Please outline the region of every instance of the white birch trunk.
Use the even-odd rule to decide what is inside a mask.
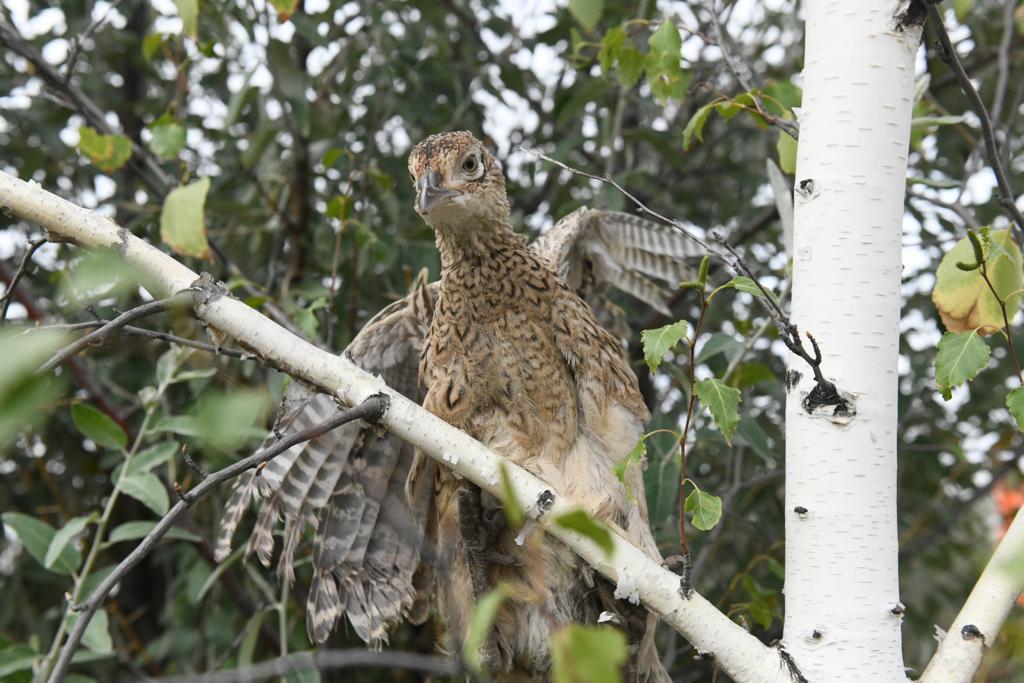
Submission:
[[[540,516],[540,524],[599,571],[686,637],[699,651],[713,653],[723,670],[739,683],[790,683],[777,651],[764,645],[697,593],[685,600],[680,593],[679,577],[613,531],[614,552],[609,556],[586,537],[550,522],[553,518],[572,508],[572,502],[541,480],[415,404],[345,358],[327,352],[299,338],[232,296],[223,294],[196,306],[195,315],[286,373],[320,387],[352,405],[376,393],[387,393],[391,403],[382,421],[387,428],[490,493],[501,497],[499,466],[505,465],[515,494],[530,516],[538,518],[537,500],[545,490],[554,494],[554,505]],[[62,238],[87,248],[111,248],[137,269],[148,291],[161,299],[189,287],[199,278],[195,272],[110,221],[41,189],[36,183],[24,182],[0,171],[0,208],[47,228],[52,239]]]
[[[792,321],[817,338],[823,354],[822,372],[842,393],[853,396],[856,415],[849,419],[833,418],[831,407],[811,416],[800,404],[814,384],[806,362],[793,356],[788,367],[802,375],[787,401],[785,622],[783,643],[809,681],[905,681],[900,634],[896,489],[897,365],[900,309],[901,235],[918,29],[895,30],[895,0],[809,0],[805,3],[806,31],[804,85],[796,179]]]

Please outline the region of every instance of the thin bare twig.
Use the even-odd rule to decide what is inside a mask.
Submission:
[[[986,158],[996,178],[999,192],[999,202],[1017,229],[1013,233],[1018,244],[1024,242],[1024,215],[1016,204],[1016,196],[1003,166],[996,142],[991,119],[981,97],[968,76],[951,41],[936,3],[927,2],[928,16],[936,33],[941,50],[941,57],[950,67],[973,110],[980,120]]]
[[[341,650],[324,650],[296,653],[266,661],[253,666],[230,670],[208,673],[174,676],[156,679],[160,683],[245,683],[301,671],[358,668],[368,668],[413,671],[432,676],[456,678],[466,673],[459,660],[432,655],[401,651],[376,651],[359,648]]]
[[[16,271],[13,275],[5,293],[0,299],[3,303],[0,309],[0,325],[4,324],[10,303],[14,297],[14,293],[20,280],[26,272],[31,259],[34,254],[48,240],[44,237],[31,242]]]
[[[61,649],[59,657],[48,679],[48,683],[61,683],[64,679],[74,654],[80,644],[88,623],[114,587],[146,556],[175,524],[177,520],[187,509],[210,493],[214,488],[248,470],[258,466],[295,445],[315,438],[344,424],[360,419],[376,423],[386,411],[389,401],[385,394],[375,394],[353,408],[339,412],[311,428],[294,433],[276,442],[267,448],[209,475],[191,491],[181,493],[177,502],[161,519],[153,529],[125,559],[120,562],[117,566],[84,602],[70,606],[71,610],[81,613]]]
[[[1001,117],[1009,80],[1010,59],[1009,55],[1013,37],[1015,32],[1014,12],[1017,4],[1016,0],[1004,0],[1003,21],[1003,31],[1000,42],[997,61],[998,67],[998,74],[991,112],[991,116],[994,126],[998,128]]]
[[[70,52],[66,60],[64,70],[64,79],[66,83],[73,74],[74,68],[80,53],[82,43],[93,35],[107,19],[111,12],[119,6],[123,0],[114,0],[107,8],[103,14],[92,22],[82,34],[75,37],[71,42]]]
[[[39,373],[45,373],[60,365],[67,359],[76,354],[87,346],[100,343],[111,333],[138,319],[175,308],[191,307],[195,305],[202,294],[201,290],[188,289],[166,299],[150,302],[126,311],[113,320],[104,324],[98,329],[82,337],[58,351],[39,369]]]
[[[799,127],[796,122],[778,117],[766,111],[762,101],[748,75],[751,70],[746,64],[741,64],[737,58],[731,52],[727,44],[728,40],[725,30],[721,24],[718,14],[717,2],[713,2],[710,12],[711,22],[717,45],[727,66],[739,84],[751,97],[758,113],[766,123],[777,127],[795,139],[799,139]]]
[[[247,360],[254,358],[241,350],[218,347],[212,344],[160,331],[126,325],[118,331],[128,335],[144,337],[176,344],[208,352],[215,355],[227,356]],[[85,329],[93,329],[107,324],[113,321],[101,320],[41,326],[26,331],[26,335],[41,329],[54,330],[75,331]],[[94,345],[100,342],[93,340]]]

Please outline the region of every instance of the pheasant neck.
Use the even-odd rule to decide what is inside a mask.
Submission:
[[[436,235],[436,244],[441,258],[442,276],[456,269],[467,267],[479,267],[483,262],[505,257],[514,251],[526,248],[523,238],[514,232],[508,223],[488,224],[483,223],[468,229],[454,230],[437,230]]]

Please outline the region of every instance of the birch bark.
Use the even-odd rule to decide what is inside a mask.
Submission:
[[[814,385],[805,363],[794,356],[790,362],[791,379],[803,375],[789,391],[787,407],[785,628],[783,642],[810,681],[905,681],[901,649],[898,568],[896,488],[897,368],[900,306],[901,231],[914,83],[914,59],[920,36],[919,28],[897,28],[897,4],[891,0],[860,0],[854,3],[812,0],[805,3],[806,29],[804,88],[796,178],[792,320],[817,338],[823,353],[822,371],[851,402],[852,415],[834,415],[834,406],[821,406],[810,413],[802,404]]]

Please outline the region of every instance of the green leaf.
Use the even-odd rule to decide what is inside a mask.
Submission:
[[[636,463],[641,466],[647,453],[645,438],[641,437],[631,451],[621,460],[614,464],[613,468],[613,472],[617,479],[626,487],[627,494],[630,498],[634,497],[628,486],[626,480],[626,474],[630,465]]]
[[[765,364],[757,362],[751,363],[743,363],[734,375],[732,384],[738,388],[743,388],[759,382],[765,382],[770,383],[778,381],[778,379],[771,369]]]
[[[321,163],[326,169],[334,166],[336,162],[346,154],[346,150],[344,148],[334,147],[329,147],[324,154]]]
[[[574,531],[588,538],[597,545],[610,557],[614,550],[614,543],[610,532],[607,527],[592,517],[585,511],[581,509],[575,509],[555,517],[555,523],[560,527]]]
[[[644,67],[647,71],[648,81],[653,95],[662,105],[671,100],[683,99],[691,77],[683,72],[680,65],[681,49],[681,41],[678,30],[672,21],[666,19],[649,39],[650,51],[646,57]]]
[[[985,282],[980,270],[962,271],[956,264],[979,262],[969,235],[960,240],[942,259],[936,273],[936,281],[932,293],[932,299],[947,329],[952,332],[964,332],[976,330],[983,335],[995,333],[1003,327],[1003,318],[998,301]],[[1008,317],[1012,320],[1020,304],[1021,297],[1018,291],[1024,285],[1021,252],[1008,230],[995,230],[988,234],[987,247],[979,243],[976,247],[982,250],[989,278],[995,290],[1006,303]],[[980,241],[986,241],[983,233]]]
[[[211,180],[205,177],[187,185],[176,188],[168,194],[164,202],[160,217],[161,239],[178,254],[206,259],[210,259],[210,252],[207,240],[204,213],[204,207]]]
[[[158,156],[164,159],[173,159],[179,154],[186,144],[186,128],[172,116],[165,114],[155,121],[148,127],[152,135],[151,139],[148,144],[149,148]]]
[[[787,174],[791,175],[795,174],[796,168],[798,142],[787,133],[780,131],[777,143],[777,152],[779,159],[779,166],[781,170]]]
[[[507,584],[501,583],[478,599],[471,614],[463,649],[463,658],[470,669],[475,672],[480,672],[482,667],[482,661],[480,649],[484,644],[502,605],[510,593],[510,588]]]
[[[712,378],[697,381],[695,388],[698,397],[702,404],[706,406],[712,415],[716,424],[726,440],[731,446],[731,438],[739,422],[738,406],[742,397],[738,390],[725,384],[721,380]]]
[[[613,65],[619,58],[622,50],[627,43],[627,35],[624,27],[620,25],[613,28],[607,31],[601,40],[597,58],[603,74],[608,75],[611,70]]]
[[[668,66],[652,64],[649,56],[645,61],[644,68],[647,73],[648,83],[652,93],[659,103],[663,105],[672,100],[683,100],[692,75],[682,72],[678,65]]]
[[[16,512],[9,512],[2,515],[2,522],[11,527],[17,534],[28,553],[41,565],[46,566],[45,561],[47,552],[52,542],[56,532],[50,525],[43,521],[25,514]],[[56,560],[47,568],[56,573],[70,575],[81,565],[82,559],[80,552],[74,546],[66,545]]]
[[[124,450],[127,445],[127,436],[123,429],[110,417],[90,405],[83,403],[74,403],[71,408],[72,421],[81,433],[99,446],[111,449]]]
[[[582,26],[589,31],[593,30],[599,21],[603,13],[604,5],[603,0],[569,0],[568,4],[570,12],[577,22]]]
[[[646,56],[631,46],[626,46],[620,54],[617,63],[617,74],[619,82],[622,88],[628,90],[633,88],[639,80],[643,72]]]
[[[179,451],[179,444],[175,442],[171,441],[156,444],[136,454],[129,463],[127,472],[130,474],[148,472],[170,460]]]
[[[20,643],[12,644],[0,650],[0,679],[7,681],[12,680],[12,683],[18,679],[8,679],[7,677],[15,673],[32,669],[36,659],[40,657],[30,646]]]
[[[51,330],[36,330],[23,334],[23,330],[9,326],[0,331],[0,356],[4,362],[0,364],[0,453],[5,453],[7,445],[21,433],[47,417],[51,412],[53,404],[62,393],[66,382],[66,372],[60,376],[36,374],[36,369],[67,341],[67,336],[62,332]]]
[[[93,569],[83,581],[79,594],[79,602],[87,600],[107,577],[116,569],[116,565],[111,564],[98,569]]]
[[[743,344],[736,339],[730,334],[722,332],[716,332],[710,336],[707,340],[701,347],[697,355],[697,359],[698,363],[703,363],[719,354],[724,354],[727,360],[731,361],[733,357],[742,352]]]
[[[735,436],[738,442],[749,447],[767,463],[771,463],[779,454],[773,450],[773,439],[768,435],[755,418],[743,416],[739,422]],[[762,366],[769,372],[766,366]]]
[[[762,120],[760,116],[750,111],[756,109],[756,105],[753,94],[749,92],[745,92],[733,98],[720,101],[715,104],[715,108],[724,121],[728,121],[741,112],[745,111],[751,114],[755,121]]]
[[[160,50],[163,44],[163,36],[158,33],[151,33],[144,36],[141,46],[141,53],[145,62],[151,64],[154,58]]]
[[[719,497],[705,492],[696,487],[688,494],[685,503],[685,511],[691,514],[693,526],[701,531],[708,531],[715,527],[720,520],[722,512],[722,502]]]
[[[133,521],[121,524],[112,531],[106,541],[107,545],[111,545],[122,542],[137,540],[145,537],[156,527],[157,521]],[[172,527],[163,537],[167,538],[199,543],[202,540],[199,536],[180,527]]]
[[[338,219],[343,221],[348,218],[351,212],[351,206],[352,202],[350,197],[346,195],[337,195],[332,198],[328,204],[326,213],[328,217]]]
[[[109,630],[108,615],[104,609],[99,609],[94,613],[83,634],[82,643],[86,648],[95,653],[106,654],[113,652],[113,645]],[[69,631],[81,615],[76,612],[70,612],[68,622]]]
[[[120,482],[122,492],[134,498],[148,507],[158,515],[163,516],[169,508],[169,499],[166,489],[158,477],[150,473],[136,473],[123,476]]]
[[[75,517],[70,520],[54,534],[46,553],[44,560],[44,565],[47,569],[51,568],[63,552],[68,543],[84,529],[88,524],[96,519],[96,514]]]
[[[259,434],[264,430],[253,430],[254,424],[263,417],[270,404],[269,397],[264,393],[257,391],[234,391],[232,392],[205,392],[200,399],[196,409],[195,418],[199,436],[223,451],[233,450],[241,446],[255,434]]]
[[[97,302],[102,299],[122,296],[137,291],[141,273],[138,268],[128,263],[119,255],[111,251],[83,253],[80,258],[76,258],[71,262],[69,277],[61,279],[61,294],[82,304]]]
[[[84,154],[98,167],[107,174],[120,168],[130,159],[132,151],[131,140],[124,135],[105,135],[88,126],[81,126],[79,130],[79,139],[78,150]]]
[[[964,22],[968,17],[973,6],[973,0],[953,0],[953,3],[952,3],[957,21]]]
[[[571,624],[558,629],[551,636],[551,643],[553,683],[620,683],[622,666],[626,662],[628,654],[626,638],[622,631],[610,626],[590,626]]]
[[[198,38],[198,26],[199,0],[176,0],[178,12],[182,19],[184,33],[194,39]]]
[[[702,131],[709,115],[715,108],[715,103],[710,103],[699,108],[690,119],[683,131],[683,149],[688,150],[692,143],[694,136],[699,142],[703,142]]]
[[[651,372],[656,372],[666,354],[676,346],[686,335],[689,324],[685,321],[680,321],[659,328],[641,331],[641,337],[644,353],[644,358]]]
[[[989,346],[979,335],[977,331],[973,330],[965,333],[946,332],[939,342],[935,362],[936,384],[945,397],[954,388],[973,378],[987,366],[991,353]]]
[[[773,616],[769,605],[763,599],[756,599],[747,604],[747,610],[752,620],[762,628],[766,629],[770,627],[773,620]]]
[[[665,57],[672,59],[679,60],[681,53],[682,41],[678,30],[674,22],[669,19],[665,19],[658,28],[651,36],[648,42],[651,52],[661,58]]]
[[[777,297],[774,293],[766,288],[764,291],[750,278],[743,276],[738,276],[720,286],[717,290],[723,290],[729,288],[756,296],[761,297],[765,296],[764,292],[767,291],[769,295],[772,299],[778,301]]]
[[[1008,393],[1006,400],[1006,404],[1011,414],[1015,419],[1019,428],[1024,430],[1024,387],[1017,387]]]
[[[243,628],[245,634],[243,639],[238,647],[238,666],[245,668],[252,666],[254,659],[254,654],[260,633],[260,626],[265,617],[271,614],[277,613],[277,609],[276,605],[271,604],[255,612],[248,620]]]

